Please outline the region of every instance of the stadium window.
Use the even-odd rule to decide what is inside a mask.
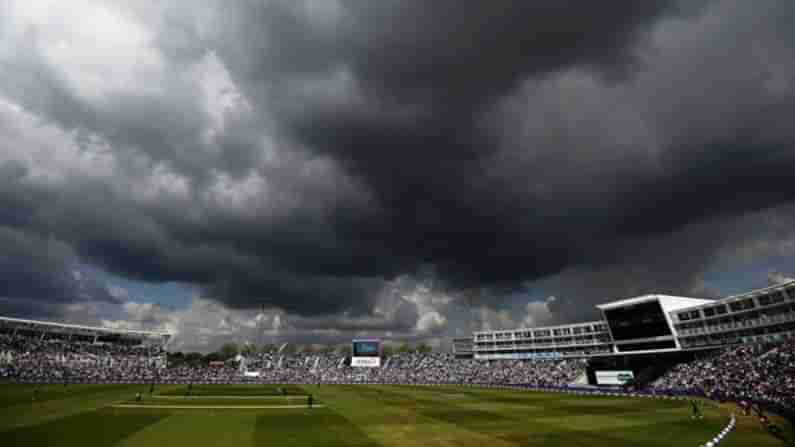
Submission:
[[[734,312],[743,310],[743,306],[741,301],[735,301],[729,304],[730,309]]]
[[[690,319],[690,317],[688,313],[687,312],[683,312],[678,314],[678,319],[681,321],[686,321]]]
[[[785,299],[784,293],[780,291],[776,291],[772,296],[772,303],[779,303],[784,301]]]
[[[771,304],[772,302],[772,297],[769,295],[764,295],[757,298],[758,301],[761,306],[765,306]]]
[[[696,319],[700,318],[700,312],[697,310],[693,311],[691,311],[690,314],[691,319]]]
[[[715,307],[716,312],[718,315],[722,315],[727,313],[727,309],[725,305],[720,305]]]
[[[619,352],[626,352],[647,350],[670,349],[676,348],[675,342],[671,341],[656,341],[658,342],[637,343],[618,345]],[[705,338],[700,337],[696,339],[700,344],[704,344],[706,342]]]
[[[788,310],[786,306],[781,306],[772,308],[762,311],[763,316],[764,315],[770,317],[776,316],[788,312]]]
[[[715,308],[711,308],[710,306],[710,308],[706,308],[703,310],[705,317],[711,317],[715,315]]]
[[[753,299],[746,299],[741,302],[742,304],[742,308],[743,310],[752,309],[756,307],[755,303],[754,303]]]

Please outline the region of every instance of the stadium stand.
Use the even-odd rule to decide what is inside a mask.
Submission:
[[[169,333],[129,331],[0,317],[0,379],[25,382],[113,383],[123,382],[194,383],[367,383],[488,385],[560,388],[583,386],[583,377],[593,377],[595,369],[634,370],[636,379],[623,383],[642,393],[703,395],[720,400],[748,401],[790,411],[795,405],[795,340],[790,322],[795,283],[714,302],[650,295],[604,305],[605,321],[544,328],[536,328],[476,334],[472,356],[455,353],[401,353],[383,359],[380,367],[351,367],[350,358],[337,353],[312,353],[284,354],[278,351],[238,357],[236,362],[194,366],[168,365],[166,349]],[[701,335],[692,325],[694,319],[705,333],[713,330],[719,337],[707,338],[707,346],[690,346],[688,340]],[[649,349],[660,340],[672,342],[676,348]],[[733,322],[710,328],[710,320],[730,318]],[[652,339],[643,333],[644,325],[654,326],[657,333]],[[641,346],[638,352],[623,352]],[[635,309],[640,317],[631,315]]]
[[[169,339],[168,334],[153,332],[115,330],[94,327],[8,318],[0,318],[0,377],[32,382],[91,381],[133,381],[153,380],[155,372],[165,365],[166,357],[164,343]]]
[[[700,394],[722,400],[759,402],[786,407],[795,407],[795,340],[791,339],[781,343],[767,343],[743,345],[724,349],[704,358],[677,365],[650,385],[653,390],[693,394]]]

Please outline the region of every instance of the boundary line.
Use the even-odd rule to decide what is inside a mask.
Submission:
[[[311,409],[306,405],[262,405],[258,406],[250,405],[237,406],[213,405],[151,405],[129,404],[113,404],[111,408],[137,408],[160,409]],[[311,408],[325,408],[325,404],[314,404]]]
[[[306,400],[309,395],[299,395],[277,396],[272,395],[260,396],[240,396],[218,395],[220,396],[206,395],[187,396],[181,395],[154,395],[150,398],[157,399],[228,399],[232,400],[233,399],[301,399]]]

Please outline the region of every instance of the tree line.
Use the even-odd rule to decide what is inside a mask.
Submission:
[[[168,352],[168,363],[170,367],[185,366],[205,366],[212,362],[233,362],[239,354],[246,358],[259,353],[277,353],[282,345],[266,344],[259,346],[249,343],[241,344],[230,342],[224,344],[216,351],[208,353],[190,352],[186,353],[180,352]],[[350,344],[338,345],[326,345],[322,346],[314,345],[302,345],[286,344],[282,349],[282,354],[336,354],[350,357],[352,349]],[[414,345],[404,343],[399,345],[387,344],[382,344],[382,355],[388,357],[396,354],[413,353],[429,353],[433,350],[431,346],[425,343]]]

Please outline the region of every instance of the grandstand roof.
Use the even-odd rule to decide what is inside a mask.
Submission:
[[[795,280],[791,280],[786,282],[780,283],[763,288],[757,289],[739,294],[729,296],[724,299],[729,299],[745,297],[754,296],[765,294],[770,292],[784,288],[795,286]]]
[[[6,322],[24,324],[30,324],[43,326],[56,327],[66,329],[93,331],[125,335],[133,335],[151,337],[169,337],[173,334],[166,332],[155,331],[133,330],[118,329],[112,328],[94,326],[90,326],[53,322],[5,317],[0,317],[0,322]]]
[[[713,300],[656,294],[648,294],[640,296],[601,304],[596,306],[599,310],[606,310],[633,305],[656,300],[659,300],[663,308],[666,312],[683,308],[690,307],[713,302]]]

